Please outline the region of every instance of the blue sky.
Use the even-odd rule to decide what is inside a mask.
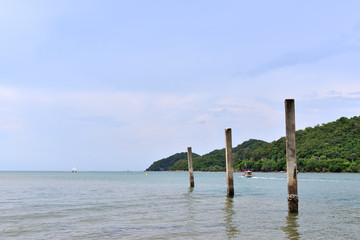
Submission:
[[[354,1],[190,1],[155,0],[151,1],[105,1],[85,0],[37,1],[1,0],[0,7],[0,170],[70,170],[75,162],[79,170],[144,170],[154,161],[182,151],[191,145],[194,152],[201,154],[225,147],[224,128],[232,127],[234,146],[252,138],[274,141],[285,135],[284,118],[284,98],[295,98],[297,129],[333,121],[343,116],[350,117],[359,115],[360,107],[360,1]]]

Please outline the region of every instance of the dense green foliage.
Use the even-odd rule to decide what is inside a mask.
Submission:
[[[150,171],[163,171],[170,170],[170,166],[171,167],[177,162],[182,159],[187,159],[187,154],[186,152],[181,152],[183,153],[177,153],[167,158],[164,158],[155,162],[147,169],[145,170]],[[191,153],[193,154],[193,159],[195,156],[195,158],[199,156],[199,155],[195,153]],[[187,165],[187,160],[186,161],[186,167]]]
[[[360,117],[347,118],[343,117],[336,121],[296,131],[297,159],[299,171],[328,172],[360,172]],[[278,140],[268,143],[264,141],[251,139],[233,148],[234,162],[234,170],[249,169],[256,171],[286,171],[286,145],[285,138],[283,137]],[[220,149],[211,152],[202,156],[193,156],[194,171],[225,171],[225,149]],[[187,155],[185,154],[168,164],[166,169],[175,170],[187,170]]]

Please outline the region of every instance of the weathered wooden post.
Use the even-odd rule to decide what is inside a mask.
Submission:
[[[288,196],[287,195],[288,203],[288,207],[289,213],[298,213],[298,202],[297,179],[297,170],[296,151],[295,128],[295,110],[294,99],[285,99],[285,107],[286,129],[286,150],[287,170],[287,174]]]
[[[189,173],[190,183],[190,187],[193,188],[194,186],[194,179],[193,170],[192,155],[192,148],[190,147],[187,148],[188,152],[188,167]]]
[[[233,165],[232,146],[232,141],[231,128],[227,128],[226,127],[225,132],[226,154],[226,167],[227,187],[227,196],[229,197],[233,197],[234,195],[233,173]]]

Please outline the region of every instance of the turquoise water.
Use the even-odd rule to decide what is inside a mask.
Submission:
[[[241,178],[240,173],[234,173],[235,197],[226,198],[226,173],[203,173],[195,172],[195,189],[189,189],[189,175],[185,172],[141,172],[81,172],[74,174],[67,172],[0,172],[0,239],[243,239],[247,238],[260,239],[360,239],[360,174],[300,173],[298,177],[299,201],[299,215],[289,215],[287,211],[286,175],[282,173],[256,173],[256,179]]]

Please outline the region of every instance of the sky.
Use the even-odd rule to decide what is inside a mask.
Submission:
[[[189,145],[195,153],[202,154],[225,147],[225,128],[232,128],[233,147],[249,139],[259,139],[271,142],[285,135],[284,99],[295,99],[296,130],[333,121],[343,116],[347,117],[360,116],[360,2],[356,0],[335,1],[317,0],[290,1],[286,0],[260,1],[220,0],[138,0],[134,1],[112,0],[0,0],[0,171],[70,171],[74,165],[81,171],[131,171],[145,170],[155,161],[179,152],[186,152]]]

